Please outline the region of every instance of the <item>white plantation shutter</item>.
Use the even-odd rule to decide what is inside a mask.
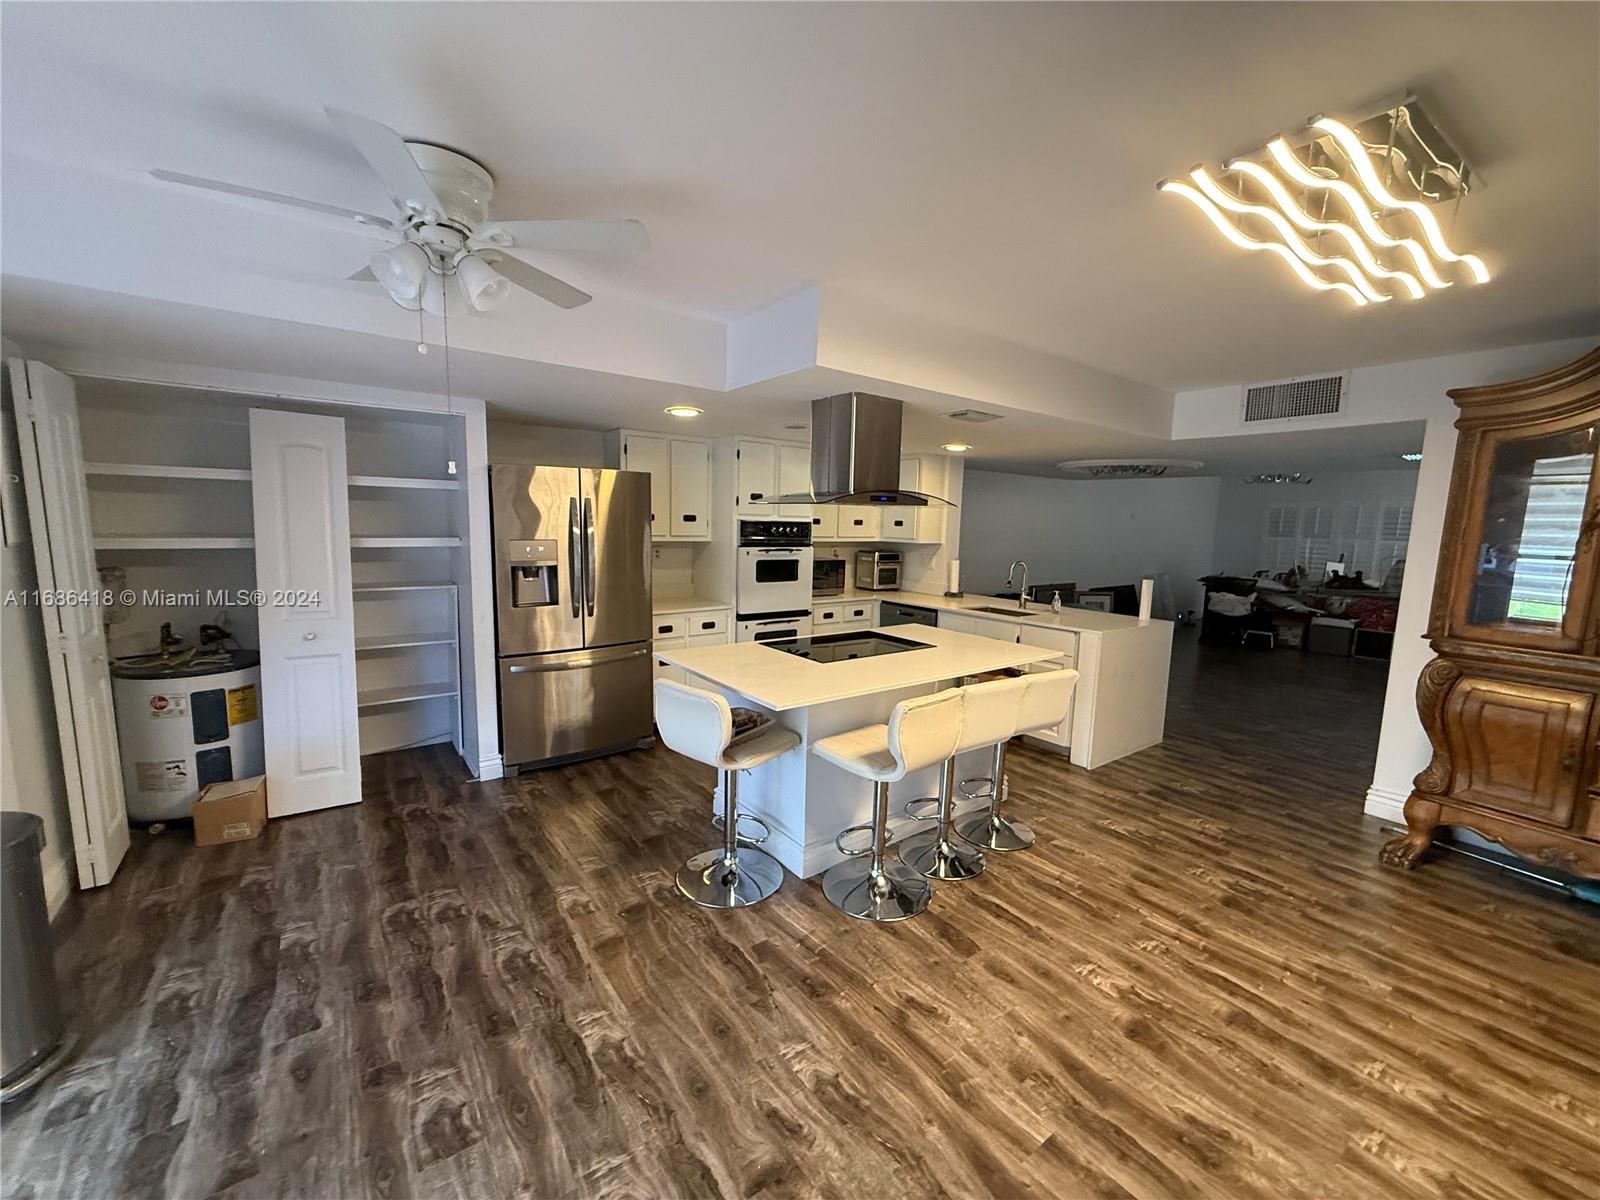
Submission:
[[[1578,455],[1536,460],[1528,488],[1528,499],[1512,578],[1511,615],[1522,619],[1557,620],[1566,606],[1577,544],[1582,525],[1591,460],[1588,455]]]
[[[1412,517],[1412,503],[1388,503],[1382,507],[1377,524],[1377,532],[1370,566],[1364,567],[1370,580],[1381,584],[1394,564],[1406,556]]]
[[[1336,557],[1334,536],[1335,512],[1331,508],[1308,504],[1300,509],[1298,550],[1299,556],[1297,561],[1307,566],[1315,578],[1325,563]]]

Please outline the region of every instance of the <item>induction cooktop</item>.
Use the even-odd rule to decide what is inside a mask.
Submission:
[[[765,642],[766,647],[818,662],[840,662],[908,651],[933,648],[926,644],[874,631],[827,634],[814,637]]]

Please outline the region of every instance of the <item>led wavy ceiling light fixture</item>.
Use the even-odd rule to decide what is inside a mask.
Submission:
[[[1413,239],[1392,237],[1382,229],[1370,213],[1368,203],[1357,189],[1340,179],[1319,176],[1308,168],[1293,154],[1284,138],[1280,137],[1267,144],[1267,150],[1275,162],[1292,180],[1310,188],[1329,190],[1340,197],[1351,211],[1364,234],[1379,246],[1404,248],[1414,261],[1422,278],[1434,289],[1448,288],[1453,285],[1439,275],[1425,249]]]
[[[1458,283],[1484,284],[1491,272],[1477,255],[1456,253],[1447,242],[1436,208],[1482,186],[1482,180],[1408,91],[1369,106],[1349,121],[1323,116],[1312,117],[1301,135],[1273,137],[1262,151],[1231,157],[1216,174],[1203,165],[1191,169],[1188,182],[1162,179],[1158,189],[1180,195],[1200,209],[1224,237],[1243,249],[1272,251],[1290,265],[1302,282],[1316,290],[1344,292],[1360,307],[1404,296],[1415,300]],[[1350,213],[1330,212],[1331,200],[1343,205]]]
[[[1371,198],[1387,208],[1410,212],[1415,216],[1433,253],[1448,262],[1461,263],[1467,267],[1478,284],[1487,283],[1490,277],[1484,263],[1475,255],[1458,255],[1445,244],[1442,230],[1432,212],[1424,204],[1394,196],[1373,169],[1371,158],[1353,130],[1343,123],[1328,117],[1318,117],[1311,122],[1311,127],[1329,135],[1344,154]]]
[[[1243,234],[1229,221],[1220,208],[1189,184],[1176,180],[1166,179],[1157,183],[1158,190],[1180,194],[1200,209],[1223,235],[1234,244],[1245,249],[1270,251],[1280,256],[1309,287],[1324,291],[1335,290],[1347,293],[1359,307],[1370,303],[1358,290],[1346,283],[1324,280],[1310,271],[1306,265],[1285,246],[1279,243],[1257,241]]]
[[[1240,200],[1230,195],[1213,180],[1203,167],[1197,167],[1190,171],[1190,176],[1207,198],[1220,207],[1242,215],[1254,215],[1267,221],[1279,232],[1288,248],[1304,262],[1312,266],[1332,266],[1340,269],[1349,277],[1352,284],[1370,301],[1376,303],[1387,302],[1392,297],[1378,291],[1355,264],[1344,258],[1329,258],[1318,255],[1307,246],[1283,215],[1272,209]]]
[[[1310,216],[1292,199],[1277,177],[1260,164],[1248,159],[1233,159],[1223,164],[1225,170],[1245,175],[1259,183],[1277,205],[1301,230],[1317,233],[1332,233],[1344,240],[1367,273],[1381,278],[1398,280],[1407,290],[1413,299],[1422,299],[1427,291],[1413,274],[1403,271],[1391,270],[1383,266],[1356,230],[1342,222],[1319,220]]]

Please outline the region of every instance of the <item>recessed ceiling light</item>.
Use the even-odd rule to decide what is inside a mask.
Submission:
[[[951,453],[964,453],[968,451],[972,448],[970,444],[959,442],[949,442],[942,444],[942,449]]]
[[[1421,452],[1408,452],[1406,453],[1401,453],[1398,457],[1403,460],[1410,463],[1416,463],[1421,461],[1423,456]]]
[[[702,415],[703,410],[697,407],[689,405],[670,405],[663,410],[665,414],[679,418],[694,418]]]

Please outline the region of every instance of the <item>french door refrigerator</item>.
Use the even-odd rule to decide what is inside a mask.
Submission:
[[[507,767],[537,765],[635,747],[652,737],[650,476],[646,473],[545,466],[494,465],[490,468],[502,757]]]

